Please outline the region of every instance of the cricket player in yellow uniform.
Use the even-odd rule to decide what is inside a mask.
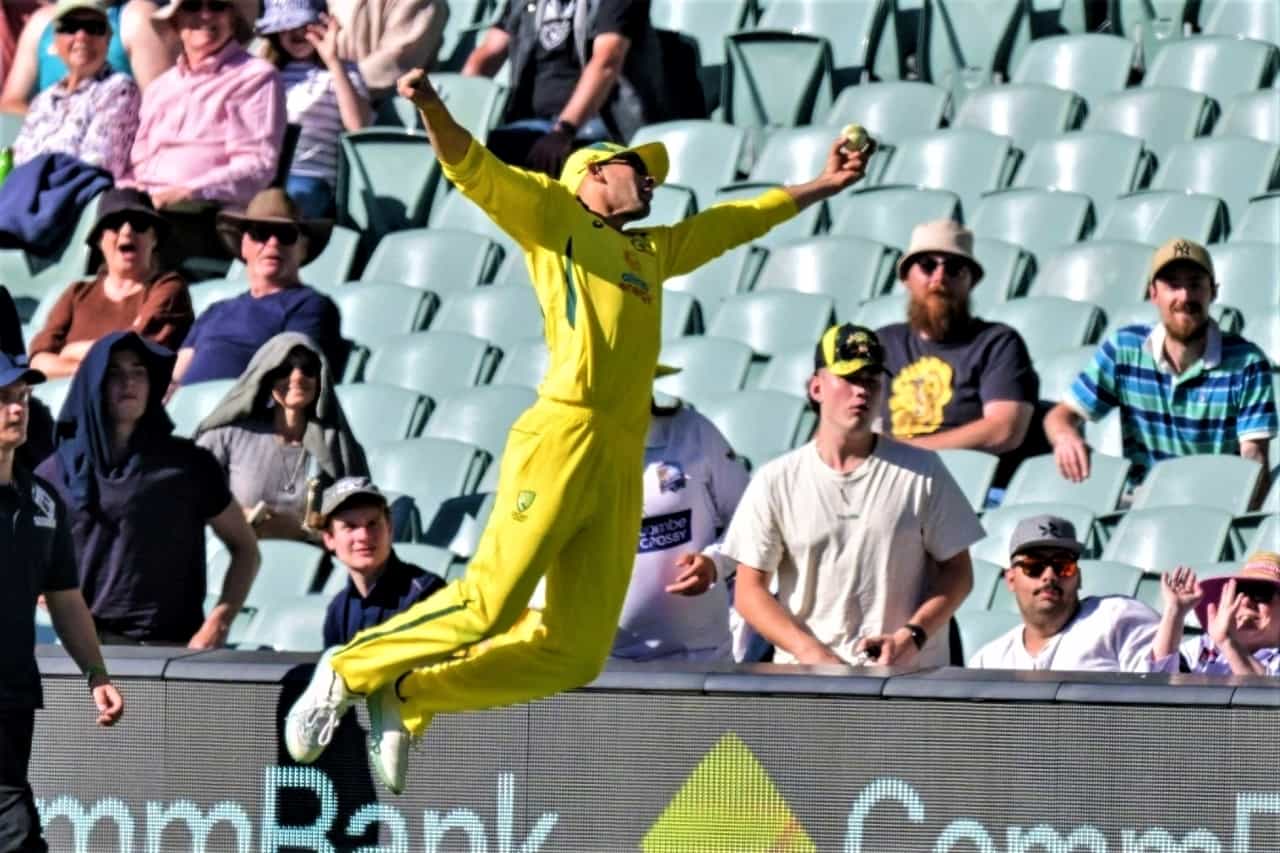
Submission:
[[[409,735],[422,733],[435,713],[485,708],[528,700],[582,685],[597,676],[609,653],[629,580],[642,512],[641,473],[651,391],[660,345],[662,283],[764,233],[802,208],[843,190],[861,177],[870,151],[850,151],[835,139],[824,171],[811,183],[768,190],[755,199],[717,205],[674,226],[627,230],[623,226],[648,214],[653,188],[667,177],[668,157],[660,142],[628,148],[601,142],[572,154],[559,180],[504,165],[454,121],[424,74],[415,70],[400,80],[399,91],[418,106],[445,175],[521,245],[542,311],[550,362],[535,404],[514,423],[502,461],[493,513],[465,576],[398,616],[365,631],[322,657],[310,684],[287,716],[284,740],[295,761],[313,762],[325,748],[339,719],[352,702],[365,697],[371,714],[370,759],[382,782],[397,794],[404,786]],[[526,613],[530,597],[544,574],[546,601],[541,615]]]

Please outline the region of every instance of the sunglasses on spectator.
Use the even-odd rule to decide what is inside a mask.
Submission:
[[[230,9],[232,4],[226,0],[184,0],[179,7],[180,11],[193,14],[200,13],[202,9],[214,14],[226,12]]]
[[[65,35],[72,35],[82,30],[87,36],[105,36],[108,31],[108,24],[106,20],[95,18],[77,18],[67,17],[58,20],[55,28],[57,33]]]
[[[291,245],[297,242],[301,232],[296,225],[284,223],[253,223],[246,226],[245,233],[256,242],[265,244],[274,236],[280,245]]]
[[[1277,589],[1273,584],[1263,581],[1237,581],[1237,593],[1246,597],[1256,604],[1263,604],[1270,603],[1277,593]]]
[[[1013,567],[1018,570],[1025,576],[1031,578],[1038,578],[1051,567],[1059,578],[1072,578],[1078,573],[1079,568],[1077,560],[1073,558],[1061,558],[1059,559],[1036,559],[1024,560],[1015,562]]]
[[[967,261],[958,257],[948,257],[944,259],[931,256],[919,257],[915,262],[925,275],[931,275],[939,266],[943,266],[944,274],[949,277],[957,276],[970,265]]]
[[[101,225],[104,230],[118,231],[127,223],[135,232],[145,232],[151,230],[154,224],[151,218],[136,214],[121,214],[106,218]]]

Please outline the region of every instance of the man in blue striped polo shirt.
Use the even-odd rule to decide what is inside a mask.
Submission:
[[[1097,421],[1119,406],[1125,455],[1134,465],[1139,478],[1156,462],[1172,457],[1197,454],[1236,454],[1261,462],[1266,477],[1268,444],[1277,431],[1277,409],[1267,356],[1256,346],[1240,336],[1222,332],[1207,310],[1218,292],[1211,259],[1205,247],[1180,237],[1163,244],[1154,255],[1148,279],[1148,296],[1159,312],[1160,324],[1123,326],[1101,344],[1092,361],[1076,379],[1065,400],[1052,409],[1043,423],[1062,476],[1077,483],[1089,476],[1089,454],[1079,431],[1083,418]]]

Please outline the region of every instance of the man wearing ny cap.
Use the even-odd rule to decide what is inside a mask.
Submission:
[[[910,245],[898,265],[898,274],[909,296],[907,322],[890,324],[878,330],[892,379],[882,407],[882,429],[902,441],[933,450],[962,448],[1002,455],[1005,479],[1028,449],[1024,449],[1039,393],[1039,381],[1021,334],[1007,325],[988,322],[970,314],[970,293],[980,282],[985,271],[973,253],[973,233],[958,223],[945,218],[915,226]]]
[[[338,480],[326,490],[321,502],[323,545],[347,571],[348,582],[329,604],[323,627],[324,647],[344,644],[360,631],[378,624],[422,600],[445,584],[442,579],[400,559],[393,550],[390,508],[383,493],[366,477],[347,477]]]
[[[1063,400],[1046,415],[1045,426],[1061,475],[1077,483],[1090,476],[1089,452],[1079,432],[1084,418],[1096,422],[1118,406],[1124,439],[1124,452],[1139,478],[1159,460],[1194,454],[1236,454],[1260,462],[1266,480],[1268,445],[1278,430],[1276,402],[1267,357],[1257,346],[1237,335],[1223,332],[1207,311],[1218,291],[1210,255],[1204,247],[1181,237],[1165,243],[1154,253],[1146,291],[1159,313],[1160,323],[1124,326],[1104,341]],[[1258,494],[1264,494],[1267,484],[1262,482]]]
[[[1079,557],[1084,549],[1071,522],[1053,515],[1037,515],[1020,520],[1010,538],[1010,562],[1003,577],[1013,595],[1024,622],[970,655],[969,667],[989,669],[1140,672],[1178,671],[1176,655],[1157,662],[1151,653],[1159,618],[1150,607],[1128,596],[1078,597],[1081,583]]]
[[[984,535],[978,519],[936,453],[872,432],[886,373],[881,346],[871,330],[847,324],[830,328],[818,342],[808,394],[820,417],[813,441],[763,465],[752,478],[724,538],[720,552],[738,562],[735,605],[745,621],[775,647],[775,662],[811,664],[866,662],[897,665],[940,666],[950,663],[948,623],[972,587],[972,566],[967,548]]]
[[[536,402],[513,426],[501,464],[493,514],[465,576],[420,604],[322,657],[311,683],[287,716],[284,740],[295,761],[313,762],[325,748],[335,718],[362,695],[377,712],[370,753],[377,772],[393,791],[403,788],[408,732],[423,733],[435,713],[468,710],[524,701],[580,685],[594,678],[607,660],[630,577],[642,511],[641,471],[652,386],[660,343],[662,284],[669,277],[688,272],[733,247],[759,237],[804,207],[835,194],[861,178],[869,152],[849,152],[835,139],[821,175],[806,184],[770,189],[755,199],[718,205],[671,227],[624,229],[648,214],[652,190],[668,173],[666,149],[659,143],[630,148],[600,142],[572,154],[559,181],[502,164],[454,120],[423,72],[413,72],[401,79],[400,92],[417,105],[445,175],[521,245],[543,316],[549,366]],[[517,625],[541,576],[546,575],[546,606],[539,624],[526,632]]]
[[[123,701],[107,675],[91,616],[81,595],[67,512],[50,484],[15,462],[15,451],[25,442],[32,385],[44,381],[44,375],[28,367],[24,357],[0,352],[0,566],[4,569],[5,595],[0,597],[0,850],[45,851],[39,818],[27,778],[36,709],[42,707],[41,683],[33,651],[36,602],[41,593],[63,646],[86,676],[100,726],[112,726],[123,713]]]

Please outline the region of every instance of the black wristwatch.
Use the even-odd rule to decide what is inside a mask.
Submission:
[[[923,649],[927,641],[928,637],[927,633],[920,625],[913,623],[908,623],[903,626],[911,633],[911,638],[918,650]]]

